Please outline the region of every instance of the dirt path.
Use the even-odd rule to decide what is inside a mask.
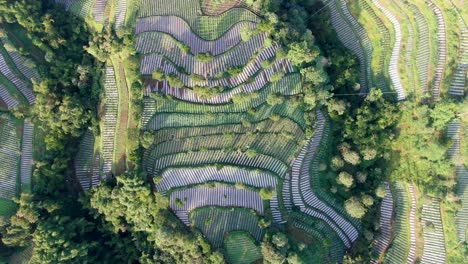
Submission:
[[[129,93],[126,81],[124,68],[122,66],[122,62],[120,57],[116,57],[113,61],[114,67],[116,69],[116,73],[117,83],[119,91],[119,117],[118,126],[116,130],[116,138],[114,156],[114,174],[119,175],[126,171],[127,156],[126,152],[127,148],[128,130],[129,106]]]

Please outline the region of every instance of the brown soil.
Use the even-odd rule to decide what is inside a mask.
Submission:
[[[125,77],[125,73],[123,68],[121,64],[113,66],[118,67],[119,75],[119,79],[117,80],[120,85],[119,94],[120,102],[121,102],[119,106],[120,108],[119,127],[117,129],[117,134],[115,158],[115,169],[114,174],[119,175],[126,171],[127,168],[126,163],[126,152],[127,138],[128,122],[129,102],[129,98],[128,89]]]

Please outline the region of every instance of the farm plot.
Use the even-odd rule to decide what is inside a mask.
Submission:
[[[394,239],[390,246],[388,250],[385,258],[384,263],[412,263],[408,257],[409,249],[410,245],[409,222],[409,211],[411,208],[407,190],[405,184],[398,182],[394,185],[395,189],[395,211],[394,234]]]
[[[0,83],[0,97],[2,101],[6,104],[8,110],[10,110],[16,107],[19,103],[17,99]]]
[[[429,66],[431,58],[430,39],[430,35],[428,25],[426,19],[419,9],[414,5],[405,1],[407,9],[411,10],[412,14],[415,16],[417,28],[417,36],[416,34],[418,40],[417,45],[417,50],[416,65],[418,74],[419,84],[424,95],[429,91],[428,90]]]
[[[291,72],[292,70],[291,64],[286,60],[279,60],[272,63],[274,64],[267,69],[263,70],[257,75],[251,78],[247,75],[241,77],[245,77],[247,83],[241,83],[242,80],[237,79],[235,81],[240,83],[240,85],[233,84],[228,82],[224,79],[220,81],[215,81],[214,85],[210,84],[210,80],[206,85],[213,88],[218,87],[230,88],[234,86],[236,87],[225,92],[217,93],[209,97],[200,96],[195,90],[181,87],[172,86],[166,81],[158,82],[157,80],[153,89],[162,93],[170,95],[178,99],[194,103],[217,104],[228,103],[236,95],[240,93],[254,92],[258,91],[268,84],[273,82],[273,78],[281,77]],[[180,77],[182,77],[182,84],[186,84],[188,86],[192,85],[192,87],[207,87],[200,83],[195,82],[189,79],[189,76],[185,76],[178,73],[175,69],[171,67],[168,72],[169,74],[174,73]]]
[[[202,38],[208,40],[218,39],[220,37],[236,24],[243,21],[258,22],[260,20],[257,15],[245,8],[233,8],[218,16],[199,16],[202,13],[199,0],[190,0],[186,1],[180,0],[175,1],[165,0],[142,0],[139,16],[140,18],[154,16],[178,16],[187,22],[191,28],[193,32]]]
[[[225,12],[230,9],[236,7],[245,7],[245,0],[225,0],[221,1],[213,0],[202,0],[201,3],[201,8],[203,12],[203,14],[210,16],[215,16]]]
[[[193,211],[190,215],[192,226],[198,229],[203,233],[207,240],[211,242],[214,247],[220,247],[222,244],[225,236],[232,231],[246,231],[259,242],[263,235],[263,230],[258,225],[258,217],[250,209],[234,208],[210,207],[205,207],[203,208],[199,208]]]
[[[151,151],[154,145],[173,140],[178,140],[186,138],[201,136],[206,136],[226,134],[226,133],[233,134],[254,133],[252,132],[263,133],[267,133],[289,135],[295,135],[294,140],[300,145],[304,136],[304,133],[298,125],[290,120],[289,119],[281,118],[280,120],[274,121],[270,119],[264,120],[247,127],[240,124],[229,124],[217,126],[197,127],[182,127],[160,130],[155,133],[155,140],[152,146],[148,147],[147,150]],[[144,155],[148,158],[148,153]]]
[[[7,78],[10,82],[14,84],[15,86],[27,100],[29,104],[33,104],[35,101],[35,96],[30,85],[16,75],[14,73],[7,63],[4,56],[0,53],[0,73]]]
[[[380,209],[380,219],[379,223],[380,227],[380,236],[377,240],[372,250],[379,255],[377,256],[382,256],[385,252],[390,244],[392,239],[392,224],[394,212],[393,204],[394,206],[393,196],[389,183],[385,183],[385,191],[386,193],[382,201]],[[373,260],[372,263],[378,263],[377,261]]]
[[[261,250],[255,243],[253,238],[249,235],[243,232],[236,232],[231,234],[225,239],[224,243],[228,262],[232,264],[254,263],[256,261],[262,258]]]
[[[245,153],[233,152],[226,152],[223,150],[210,150],[202,152],[192,152],[172,154],[161,157],[157,159],[152,163],[147,164],[147,170],[150,175],[157,175],[162,170],[168,167],[179,166],[183,166],[209,164],[216,164],[220,163],[261,169],[266,170],[281,176],[285,174],[288,168],[286,164],[273,157],[261,154],[258,154],[254,157],[249,156]]]
[[[6,33],[0,27],[0,38],[4,48],[14,65],[24,77],[28,81],[34,80],[35,82],[40,81],[40,77],[35,69],[36,65],[34,65],[34,62],[20,55],[18,50],[14,46],[7,37]]]
[[[209,115],[197,114],[173,113],[162,113],[153,115],[147,124],[144,124],[147,130],[157,130],[176,127],[213,126],[228,124],[238,124],[245,120],[251,123],[254,123],[268,119],[273,115],[278,115],[281,117],[287,117],[299,125],[303,129],[305,129],[305,120],[300,107],[288,107],[287,101],[281,105],[271,106],[264,104],[255,109],[257,113],[253,117],[245,113],[218,113]]]
[[[191,152],[222,149],[235,151],[237,150],[241,150],[245,151],[249,149],[255,150],[258,153],[273,156],[285,163],[289,162],[299,147],[293,139],[289,139],[280,134],[269,134],[260,134],[254,135],[244,134],[212,135],[208,137],[203,136],[186,138],[181,140],[173,141],[167,141],[157,145],[153,146],[152,154],[149,158],[150,160],[159,158],[166,155]]]
[[[115,13],[115,17],[114,28],[116,29],[124,25],[125,24],[125,20],[127,8],[127,0],[117,0],[117,7]]]
[[[76,1],[70,6],[69,11],[78,16],[84,19],[89,15],[92,8],[94,4],[95,0],[80,0]]]
[[[231,48],[217,55],[208,62],[202,62],[197,60],[195,56],[183,50],[181,44],[170,36],[166,34],[158,32],[145,32],[138,35],[136,41],[136,47],[138,51],[144,55],[146,62],[141,64],[141,73],[146,74],[152,74],[155,70],[159,69],[167,72],[163,66],[157,64],[157,59],[151,57],[161,57],[161,61],[166,61],[166,64],[170,64],[174,67],[183,67],[188,74],[197,74],[208,78],[212,78],[227,71],[231,67],[253,64],[253,61],[249,61],[254,57],[256,53],[260,53],[265,41],[265,34],[258,34],[252,37],[247,42],[241,42]],[[270,58],[275,54],[276,46],[262,53],[267,53],[261,58],[260,63],[265,60]],[[258,65],[253,65],[250,68]]]
[[[424,204],[422,211],[422,220],[424,240],[424,248],[421,263],[438,263],[442,264],[445,263],[446,257],[445,243],[444,232],[441,218],[440,209],[440,200],[435,198],[431,198],[429,204]]]
[[[208,206],[237,207],[254,209],[260,215],[264,214],[263,200],[257,192],[251,190],[237,189],[232,187],[222,186],[217,186],[213,188],[198,187],[172,192],[170,196],[170,207],[184,224],[188,225],[190,224],[189,217],[189,213],[193,210],[197,208]]]
[[[87,190],[91,188],[91,174],[93,170],[94,158],[93,160],[94,152],[94,144],[95,140],[93,132],[89,129],[85,134],[80,144],[78,153],[75,159],[75,174],[83,190]]]
[[[21,189],[25,188],[31,185],[31,180],[33,164],[33,136],[34,134],[32,122],[25,120],[23,127],[22,141],[21,152],[21,162],[20,173]]]
[[[388,65],[387,58],[388,58],[391,50],[390,46],[392,41],[391,37],[391,33],[380,17],[380,13],[376,13],[377,11],[375,6],[371,1],[365,0],[360,0],[353,3],[349,3],[351,11],[358,21],[364,28],[368,34],[372,36],[372,66],[373,82],[375,82],[376,87],[384,91],[388,89],[388,71],[387,73]]]
[[[433,81],[433,86],[432,97],[433,101],[437,102],[439,100],[440,90],[441,85],[446,63],[447,57],[446,29],[445,20],[444,16],[442,12],[439,7],[435,5],[432,1],[429,0],[425,3],[432,9],[435,14],[437,21],[437,35],[438,51],[437,49],[438,55],[437,64],[435,69],[435,73]]]
[[[18,178],[18,170],[20,162],[20,139],[16,131],[17,127],[11,117],[6,117],[0,132],[0,164],[2,164],[0,171],[0,198],[3,199],[10,200],[16,197],[18,188],[17,186]]]
[[[394,28],[395,34],[395,41],[390,60],[389,69],[389,75],[392,82],[393,86],[397,93],[397,99],[400,101],[406,99],[405,91],[402,84],[398,68],[398,60],[400,56],[401,44],[402,39],[401,26],[397,18],[388,10],[383,6],[377,0],[373,0],[373,2],[385,15],[391,22]]]
[[[361,73],[360,78],[361,91],[365,91],[372,86],[371,73],[371,50],[367,35],[364,30],[360,30],[358,34],[354,31],[358,28],[361,28],[349,12],[345,2],[340,0],[336,0],[334,4],[330,4],[328,5],[330,12],[332,25],[337,33],[338,37],[345,47],[358,57],[360,64]],[[352,24],[347,20],[351,19],[357,24]],[[367,45],[363,47],[363,43],[367,43]]]
[[[242,183],[259,188],[276,188],[277,181],[276,177],[270,173],[256,170],[251,170],[244,168],[229,166],[225,166],[221,169],[211,166],[206,167],[192,168],[171,168],[163,172],[161,179],[155,186],[156,190],[160,192],[164,192],[174,188],[193,185],[211,181],[235,183]]]
[[[457,187],[457,194],[461,199],[461,207],[458,211],[456,216],[456,220],[458,237],[459,241],[466,241],[466,234],[468,226],[468,170],[462,165],[458,165],[456,168],[458,182]]]
[[[95,0],[95,3],[93,9],[93,13],[92,11],[93,16],[98,23],[103,23],[104,21],[104,15],[106,7],[107,1],[108,0]]]
[[[115,73],[113,67],[106,67],[104,82],[104,97],[105,95],[104,106],[105,110],[104,117],[104,123],[102,127],[103,143],[102,157],[103,161],[103,173],[107,175],[111,174],[114,157],[115,135],[117,126],[118,108],[119,98],[118,89],[116,84]]]
[[[242,22],[237,24],[228,30],[224,35],[217,39],[212,41],[204,40],[192,32],[188,24],[180,18],[176,16],[153,16],[138,19],[136,26],[136,34],[140,34],[146,32],[159,32],[167,34],[179,41],[185,44],[190,48],[190,52],[194,54],[208,52],[215,56],[222,54],[242,42],[241,34],[240,33],[243,28],[247,28],[253,31],[256,27],[256,24],[252,22]]]
[[[346,247],[351,247],[351,243],[357,239],[358,235],[358,230],[346,219],[327,204],[318,198],[311,188],[310,177],[310,171],[318,168],[318,162],[312,163],[313,158],[321,141],[325,125],[325,121],[321,112],[317,112],[317,129],[313,138],[307,140],[307,142],[297,157],[292,164],[291,185],[293,204],[299,207],[301,211],[309,215],[320,219],[328,224],[338,235]]]
[[[170,101],[163,98],[149,98],[145,100],[144,110],[147,115],[153,114],[157,111],[163,113],[174,113],[179,112],[183,113],[200,114],[208,112],[215,113],[224,113],[245,112],[250,109],[259,107],[267,101],[268,95],[272,94],[276,94],[285,96],[296,95],[303,92],[301,82],[300,75],[296,73],[292,73],[285,76],[280,80],[273,83],[269,83],[259,90],[256,94],[256,96],[248,97],[239,102],[234,102],[226,104],[211,105],[203,104],[193,104],[187,101],[175,100]],[[165,89],[168,89],[168,86],[164,87],[166,82],[162,83],[157,81],[155,82],[145,84],[145,96],[151,96],[151,93],[162,92],[164,93]]]
[[[468,67],[468,28],[463,22],[460,17],[459,23],[461,30],[460,42],[459,61],[457,67],[453,75],[452,80],[450,85],[449,94],[455,96],[463,96],[465,93],[466,82]]]

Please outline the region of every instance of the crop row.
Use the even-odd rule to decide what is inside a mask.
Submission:
[[[155,186],[156,190],[160,192],[164,192],[174,188],[193,185],[211,181],[234,183],[242,183],[259,188],[275,188],[277,181],[276,177],[270,173],[266,172],[231,166],[225,166],[220,169],[213,166],[205,166],[207,167],[187,168],[171,168],[163,172],[161,178]]]
[[[205,207],[194,210],[190,215],[190,220],[193,226],[201,230],[207,240],[211,242],[214,247],[220,247],[226,234],[233,231],[246,231],[253,236],[256,240],[260,240],[263,235],[263,231],[258,224],[258,217],[249,210],[245,209],[235,208]]]
[[[259,194],[255,191],[224,186],[217,186],[213,188],[203,187],[198,187],[171,192],[170,199],[170,207],[184,224],[188,225],[190,224],[189,215],[191,211],[197,208],[209,206],[237,207],[253,209],[261,215],[263,215],[264,211],[263,201]]]

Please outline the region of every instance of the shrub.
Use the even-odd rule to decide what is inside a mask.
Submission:
[[[207,52],[205,53],[199,53],[195,55],[195,59],[201,62],[210,62],[214,57],[211,53]]]
[[[284,99],[281,95],[274,94],[270,94],[269,96],[268,94],[267,100],[266,100],[269,105],[274,106],[283,103]]]
[[[262,188],[259,193],[260,197],[264,200],[271,200],[274,194],[275,194],[273,190],[269,188]]]
[[[152,79],[160,81],[163,81],[165,79],[164,72],[160,69],[155,70],[152,74]]]
[[[179,88],[184,86],[184,83],[179,79],[177,75],[173,74],[171,74],[167,76],[166,79],[169,83],[170,86],[175,87],[179,87]]]

